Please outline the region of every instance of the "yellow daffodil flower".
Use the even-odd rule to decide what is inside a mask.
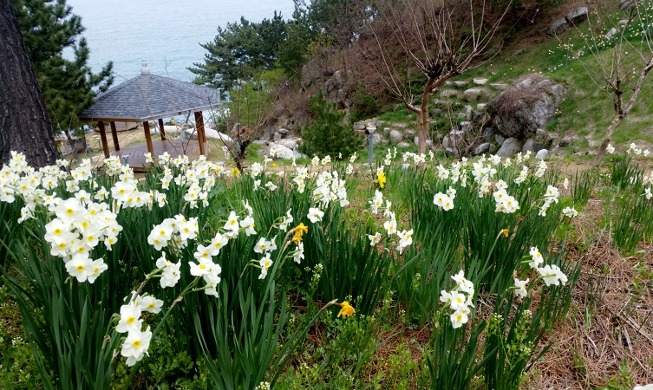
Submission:
[[[380,188],[383,189],[387,181],[387,179],[384,173],[383,172],[379,172],[378,174],[377,172],[377,180]]]
[[[341,309],[338,314],[337,317],[347,317],[352,316],[355,312],[355,308],[350,305],[348,301],[343,301],[342,303],[338,303],[338,304],[341,308]]]
[[[295,244],[299,244],[302,240],[302,237],[304,233],[308,233],[308,227],[306,226],[302,223],[301,223],[296,227],[294,229],[294,235],[292,239],[292,240]]]

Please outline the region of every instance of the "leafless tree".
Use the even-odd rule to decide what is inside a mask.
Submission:
[[[612,28],[607,29],[601,17],[601,9],[597,9],[589,19],[590,31],[585,43],[591,58],[595,60],[598,66],[594,67],[588,65],[587,61],[581,61],[582,65],[597,87],[605,93],[612,102],[615,114],[607,129],[594,161],[595,166],[601,161],[615,131],[637,103],[641,89],[647,76],[653,68],[653,29],[650,25],[653,21],[653,2],[641,2],[629,11],[628,17]]]
[[[499,10],[492,9],[484,0],[379,0],[377,7],[377,15],[369,20],[368,29],[376,44],[378,63],[374,66],[381,76],[389,91],[402,101],[409,110],[417,114],[418,141],[418,153],[425,153],[428,135],[428,112],[430,98],[447,80],[466,71],[477,64],[479,59],[489,51],[493,44],[509,5],[505,5]],[[418,95],[412,92],[410,78],[405,75],[415,68],[426,80]],[[407,62],[403,64],[395,61],[393,42],[399,47]]]

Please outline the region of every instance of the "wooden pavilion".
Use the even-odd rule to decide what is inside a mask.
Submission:
[[[207,146],[202,111],[218,107],[222,101],[218,90],[151,74],[144,60],[140,75],[106,91],[98,95],[94,105],[80,114],[80,120],[98,122],[102,148],[106,159],[111,155],[107,139],[105,122],[109,122],[113,143],[113,154],[122,157],[128,157],[129,165],[135,169],[144,168],[146,165],[144,153],[149,152],[154,158],[166,151],[173,157],[184,154],[194,157],[207,154]],[[175,139],[168,139],[164,131],[163,118],[172,117],[190,112],[194,113],[198,141],[196,144]],[[143,123],[145,142],[120,149],[116,127],[116,121]],[[153,140],[149,123],[153,120],[158,120],[160,140]]]

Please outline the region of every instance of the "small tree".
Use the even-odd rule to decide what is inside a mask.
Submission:
[[[318,96],[311,99],[310,109],[313,116],[313,121],[306,126],[302,131],[302,135],[304,143],[304,152],[309,155],[316,155],[320,157],[328,155],[335,157],[341,154],[344,159],[352,154],[360,148],[362,140],[352,129],[345,119],[346,114],[338,110],[336,104],[327,101],[322,96]]]
[[[585,61],[580,60],[585,70],[597,87],[604,92],[612,102],[615,116],[608,126],[594,161],[595,166],[601,161],[615,131],[635,106],[638,101],[641,90],[646,78],[653,68],[653,1],[643,1],[638,3],[629,11],[628,18],[609,29],[602,27],[606,24],[600,17],[599,9],[595,14],[598,20],[589,19],[590,33],[585,43],[591,58],[595,59],[598,65],[598,69],[588,66]]]
[[[417,114],[418,141],[418,153],[425,153],[428,135],[428,109],[431,96],[449,79],[466,71],[487,51],[499,29],[502,20],[510,4],[501,7],[499,12],[490,9],[484,0],[445,0],[441,1],[423,0],[378,0],[376,17],[369,19],[369,31],[376,42],[377,53],[368,53],[371,57],[380,58],[380,64],[372,64],[382,78],[388,90],[404,103],[409,110]],[[425,81],[418,94],[413,92],[411,69],[416,69]],[[396,50],[395,41],[407,63],[396,63],[391,51]]]

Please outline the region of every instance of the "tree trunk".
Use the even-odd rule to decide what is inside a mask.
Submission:
[[[37,167],[54,164],[58,156],[50,122],[47,116],[42,94],[23,42],[12,0],[0,0],[0,85],[4,91],[0,95],[0,165],[6,163],[10,158],[10,152],[15,151],[24,153],[30,165]]]
[[[617,115],[610,124],[608,128],[595,158],[593,164],[596,168],[601,161],[606,152],[608,146],[611,140],[612,135],[617,126],[623,121],[625,115]]]
[[[643,84],[650,71],[653,70],[653,57],[651,57],[645,66],[640,71],[639,77],[633,88],[633,93],[621,111],[618,110],[617,115],[610,124],[607,130],[598,152],[594,160],[593,166],[597,166],[599,164],[606,152],[606,148],[610,141],[613,133],[617,127],[631,111],[636,103]],[[620,107],[621,97],[622,95],[618,95],[617,97]]]
[[[419,112],[417,113],[418,119],[418,154],[425,154],[426,150],[426,141],[428,138],[429,133],[428,114],[429,101],[431,96],[433,85],[434,87],[435,79],[429,78],[423,89],[422,96],[422,100],[420,106]]]

